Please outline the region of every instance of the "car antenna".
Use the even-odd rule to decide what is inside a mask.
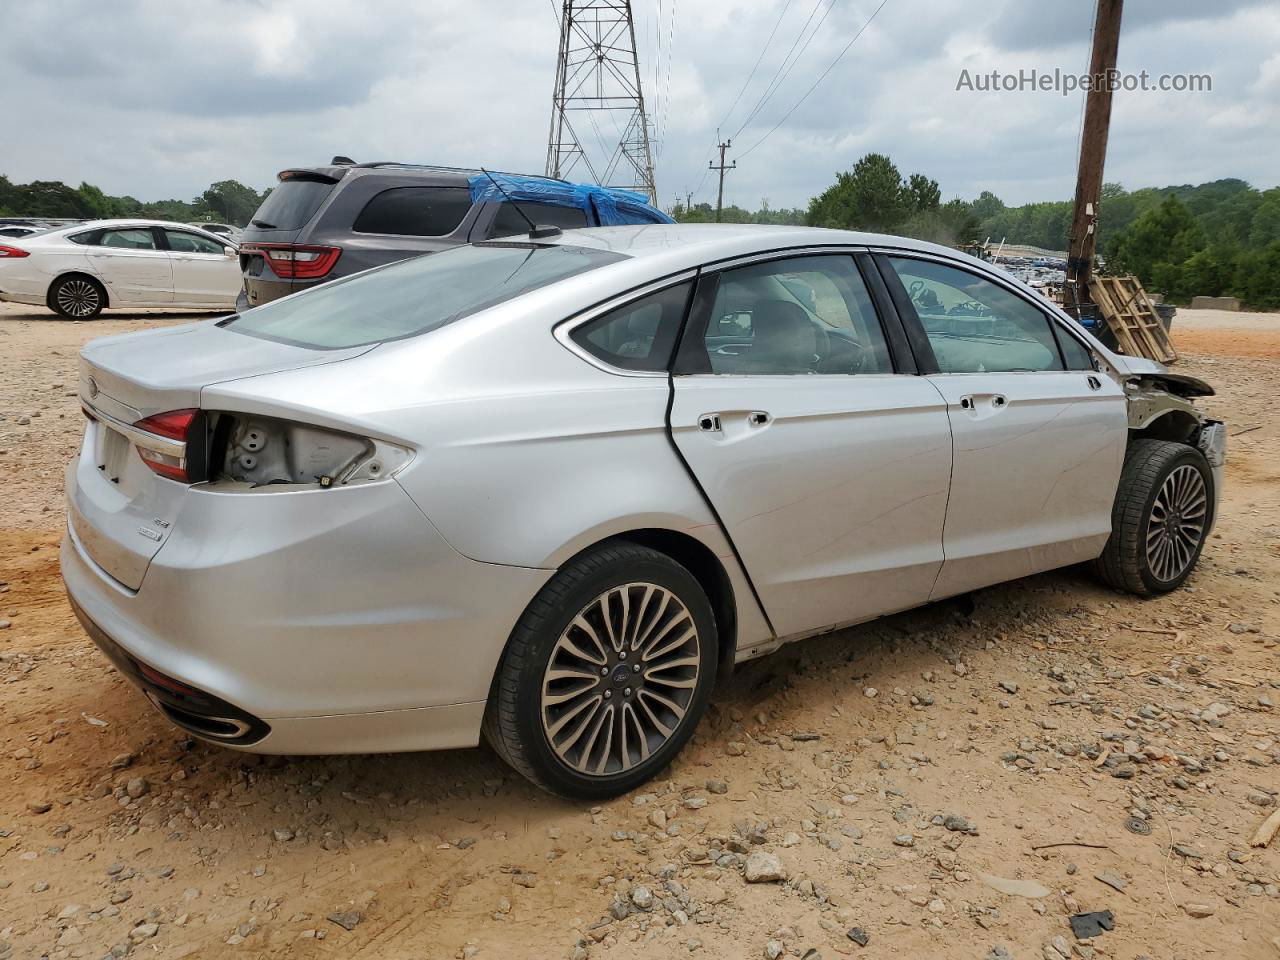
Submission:
[[[487,169],[480,167],[481,171],[486,175],[507,201],[530,227],[529,235],[530,239],[543,239],[560,236],[562,232],[559,227],[548,225],[539,226],[534,223],[523,210],[511,197],[492,174]]]

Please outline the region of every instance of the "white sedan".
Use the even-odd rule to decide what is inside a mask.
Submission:
[[[0,301],[46,306],[67,319],[92,319],[107,307],[159,307],[232,309],[242,283],[235,242],[189,225],[147,220],[103,220],[78,224],[0,243]]]

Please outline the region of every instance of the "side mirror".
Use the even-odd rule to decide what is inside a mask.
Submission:
[[[227,246],[224,249],[225,255],[229,258],[234,258],[238,257],[238,251],[235,247]]]

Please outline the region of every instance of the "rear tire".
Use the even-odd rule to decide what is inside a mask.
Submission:
[[[663,553],[625,541],[610,541],[569,561],[536,596],[518,621],[498,668],[484,721],[485,738],[510,766],[544,790],[573,799],[604,799],[632,790],[666,767],[693,733],[714,687],[718,648],[715,618],[705,592],[687,569]]]
[[[90,320],[98,317],[107,304],[107,293],[99,282],[90,277],[82,275],[70,275],[59,278],[50,288],[47,300],[49,308],[64,318],[74,320]]]
[[[1112,533],[1101,556],[1093,563],[1097,575],[1114,587],[1143,597],[1166,593],[1179,587],[1194,569],[1214,520],[1214,477],[1208,461],[1198,449],[1181,443],[1147,439],[1133,440],[1127,450],[1113,508]]]

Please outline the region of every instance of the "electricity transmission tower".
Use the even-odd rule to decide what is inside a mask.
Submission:
[[[634,190],[657,202],[648,120],[642,90],[630,0],[563,0],[559,50],[546,164],[546,175],[566,179],[581,162],[595,183]],[[611,127],[618,141],[611,147],[606,131]]]

